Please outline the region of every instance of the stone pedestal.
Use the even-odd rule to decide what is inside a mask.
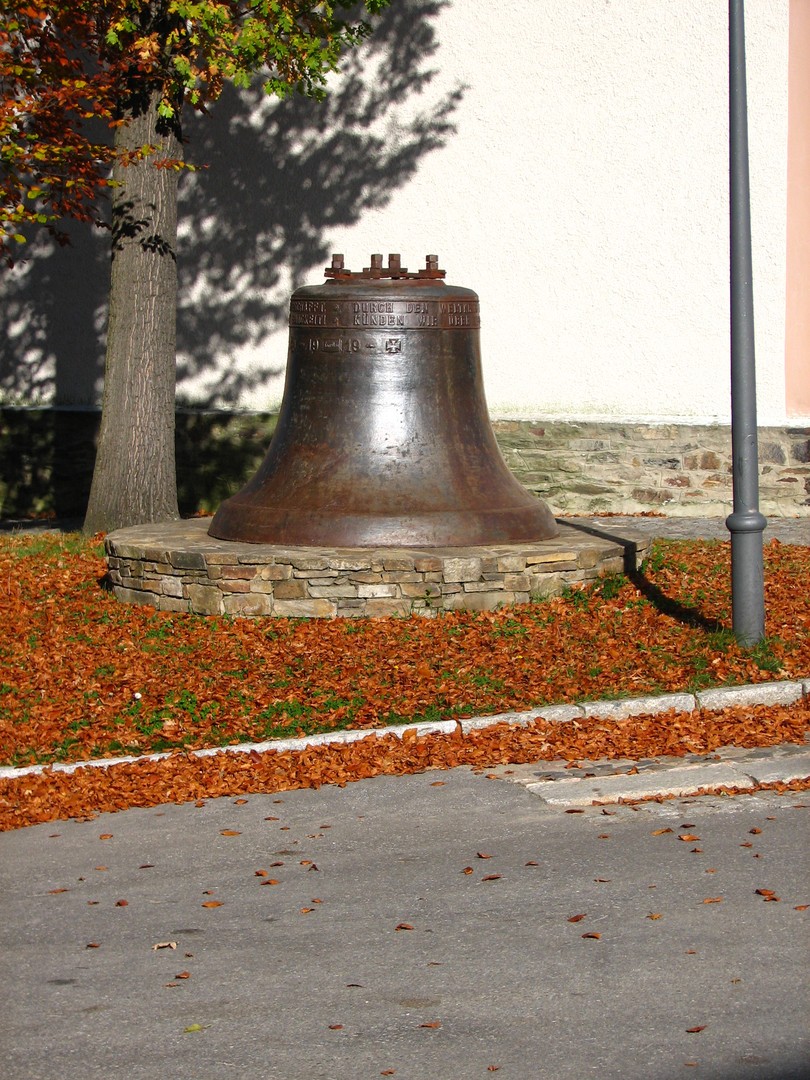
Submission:
[[[531,544],[501,545],[483,548],[389,549],[288,548],[213,539],[206,534],[210,519],[200,518],[167,524],[138,526],[115,531],[106,538],[109,583],[121,602],[148,604],[160,610],[215,615],[290,617],[342,617],[432,615],[444,610],[490,610],[560,593],[563,588],[638,566],[646,554],[650,539],[627,530],[614,539],[563,523],[559,537]]]

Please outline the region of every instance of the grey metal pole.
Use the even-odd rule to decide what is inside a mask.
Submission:
[[[733,511],[726,521],[731,537],[731,567],[733,631],[742,645],[754,645],[764,637],[764,599],[763,532],[768,522],[759,511],[757,430],[751,237],[744,18],[744,0],[729,0],[730,232],[731,364],[731,414]]]

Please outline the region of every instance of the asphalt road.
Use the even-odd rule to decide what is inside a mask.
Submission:
[[[457,769],[327,788],[142,810],[32,827],[0,835],[0,968],[4,1001],[0,1026],[0,1075],[5,1080],[94,1080],[118,1076],[134,1080],[209,1080],[256,1075],[277,1080],[357,1080],[391,1075],[397,1080],[459,1080],[494,1075],[510,1080],[808,1080],[808,876],[810,794],[690,798],[632,807],[556,810],[519,785]]]

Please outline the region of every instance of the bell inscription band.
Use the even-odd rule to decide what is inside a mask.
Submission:
[[[393,254],[384,268],[381,254],[371,256],[371,266],[358,273],[344,269],[343,256],[335,255],[324,284],[299,288],[291,298],[288,358],[284,394],[276,431],[261,467],[243,489],[220,505],[208,532],[219,539],[291,546],[348,547],[467,547],[544,540],[559,533],[547,504],[527,491],[508,470],[496,442],[486,409],[480,361],[478,296],[472,290],[445,285],[436,256],[427,256],[425,269],[410,273]]]

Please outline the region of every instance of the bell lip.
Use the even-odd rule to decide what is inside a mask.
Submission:
[[[516,507],[484,512],[479,510],[391,515],[296,512],[287,508],[257,508],[229,507],[226,499],[213,518],[207,534],[214,538],[229,541],[285,547],[348,548],[473,548],[520,543],[534,543],[556,538],[560,532],[558,524],[548,506],[540,499],[532,508]]]

